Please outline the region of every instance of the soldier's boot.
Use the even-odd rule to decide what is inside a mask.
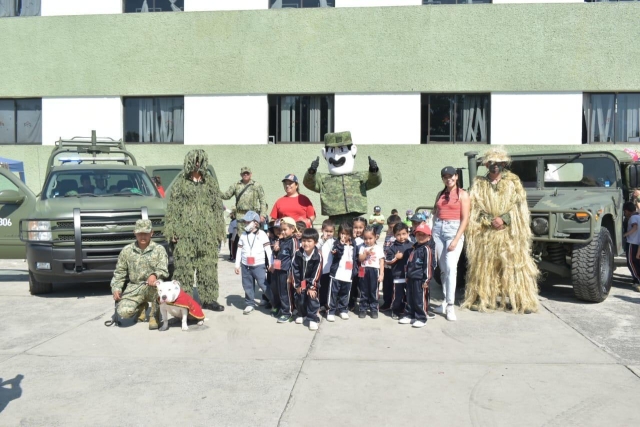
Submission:
[[[137,311],[138,316],[137,317],[138,322],[145,322],[146,320],[146,310],[149,304],[145,302],[138,306]]]
[[[151,309],[149,315],[149,330],[157,330],[159,327],[160,320],[159,319],[159,308],[157,300],[152,301]]]

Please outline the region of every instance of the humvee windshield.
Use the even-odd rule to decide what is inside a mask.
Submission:
[[[43,192],[42,199],[65,197],[111,197],[115,195],[130,196],[137,195],[159,197],[160,196],[147,174],[141,171],[121,170],[110,170],[104,169],[92,171],[84,170],[52,172]]]
[[[612,159],[605,157],[596,157],[598,158],[552,159],[544,159],[544,165],[545,169],[544,176],[544,183],[545,187],[592,187],[617,188],[617,182],[615,165]]]

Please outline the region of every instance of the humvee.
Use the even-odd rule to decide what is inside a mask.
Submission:
[[[169,254],[170,271],[173,264],[173,258],[163,232],[166,205],[145,169],[137,165],[135,157],[127,150],[123,142],[105,138],[98,139],[94,131],[91,138],[75,138],[57,141],[48,160],[44,185],[37,196],[8,169],[0,168],[0,259],[27,259],[29,274],[29,287],[32,294],[51,293],[52,283],[101,282],[111,279],[119,253],[124,246],[134,241],[133,229],[136,219],[151,219],[154,230],[153,240],[165,247]]]
[[[623,202],[629,199],[631,190],[639,186],[640,166],[627,152],[611,150],[588,152],[547,152],[513,155],[509,169],[520,177],[527,194],[527,201],[531,214],[531,229],[533,233],[533,255],[542,271],[566,278],[570,278],[575,296],[582,301],[601,302],[607,298],[612,284],[614,266],[614,256],[623,256],[625,252],[623,241]],[[479,174],[486,173],[476,152],[467,152],[470,181]]]

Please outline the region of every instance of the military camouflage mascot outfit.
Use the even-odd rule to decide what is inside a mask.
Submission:
[[[493,183],[490,174],[476,177],[470,192],[471,207],[469,224],[466,231],[468,266],[464,307],[482,311],[501,309],[519,313],[529,313],[538,311],[537,285],[538,269],[531,255],[532,235],[530,228],[530,215],[524,189],[518,176],[503,168],[509,165],[511,159],[503,149],[492,148],[482,157],[483,164],[498,177]],[[498,217],[503,224],[497,228],[492,224]]]
[[[218,184],[208,172],[208,157],[204,150],[196,149],[189,152],[185,158],[183,171],[176,179],[172,186],[165,219],[165,234],[174,244],[173,250],[175,266],[173,279],[180,282],[184,291],[193,296],[193,282],[197,283],[199,299],[205,309],[223,311],[225,307],[217,303],[219,289],[217,267],[220,243],[224,235],[223,205]]]
[[[353,143],[350,132],[342,132],[340,133],[326,133],[325,138],[325,146],[322,150],[322,155],[328,163],[329,174],[318,174],[317,170],[319,166],[319,157],[313,162],[304,177],[303,183],[305,187],[312,191],[320,193],[322,214],[326,215],[338,225],[345,221],[350,222],[353,218],[363,215],[367,212],[367,191],[379,186],[383,180],[376,162],[369,157],[369,172],[353,172],[357,148]]]

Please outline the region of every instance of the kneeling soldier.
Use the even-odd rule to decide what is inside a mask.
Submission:
[[[156,282],[169,278],[168,267],[168,257],[165,248],[152,241],[152,224],[150,220],[137,220],[135,226],[134,233],[137,241],[123,248],[119,255],[117,264],[111,284],[112,293],[115,301],[119,301],[117,308],[117,313],[121,318],[126,319],[138,314],[138,320],[144,321],[146,308],[151,301],[152,305],[149,318],[149,330],[158,329],[158,310]],[[127,279],[129,283],[123,295],[122,290]]]

